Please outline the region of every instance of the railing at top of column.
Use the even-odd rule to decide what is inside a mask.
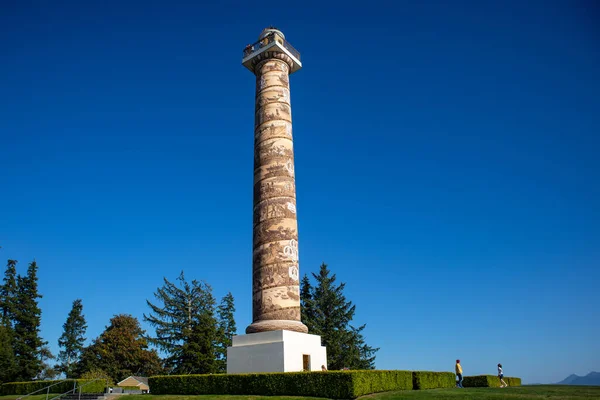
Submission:
[[[286,49],[300,62],[300,53],[288,42],[280,36],[275,33],[271,33],[271,34],[267,36],[253,44],[246,46],[243,52],[243,58],[247,57],[261,50],[261,49],[274,42],[278,42]]]

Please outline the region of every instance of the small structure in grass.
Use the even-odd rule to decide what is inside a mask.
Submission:
[[[141,393],[149,393],[150,390],[147,377],[134,376],[130,376],[125,379],[117,383],[117,386],[123,389],[124,392],[129,391],[141,391]]]

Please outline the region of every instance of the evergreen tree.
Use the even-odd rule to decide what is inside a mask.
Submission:
[[[151,310],[149,315],[144,314],[144,320],[150,323],[156,329],[156,337],[149,339],[151,343],[157,346],[168,354],[172,354],[182,343],[184,336],[183,332],[187,329],[191,329],[193,322],[193,318],[200,308],[199,299],[200,297],[197,288],[193,288],[185,279],[183,270],[177,279],[179,282],[180,287],[164,278],[164,285],[156,290],[154,295],[157,300],[163,304],[159,306],[153,304],[147,299],[147,304]]]
[[[361,333],[367,325],[364,324],[358,328],[352,327],[352,348],[355,352],[352,358],[354,362],[349,365],[354,365],[354,368],[364,370],[371,369],[375,369],[375,362],[376,356],[375,354],[379,349],[367,345],[363,335]]]
[[[307,326],[309,332],[314,332],[319,328],[315,325],[316,315],[316,310],[314,305],[314,301],[312,297],[313,288],[307,275],[304,275],[301,281],[300,289],[301,305],[301,319],[303,323]]]
[[[302,278],[301,301],[302,305],[307,308],[303,312],[303,322],[309,326],[309,333],[321,335],[323,344],[327,349],[328,366],[330,370],[341,369],[345,367],[352,369],[374,369],[375,353],[380,349],[367,346],[362,332],[366,325],[356,328],[350,325],[355,313],[356,306],[351,301],[347,301],[343,293],[345,283],[336,284],[336,274],[331,275],[327,265],[323,263],[320,267],[319,274],[312,274],[316,281],[315,287],[311,286],[308,277]]]
[[[0,287],[0,323],[8,328],[12,330],[14,326],[15,316],[17,305],[17,276],[16,267],[17,261],[9,259],[6,268],[3,283]]]
[[[12,333],[9,328],[0,324],[0,383],[14,381],[17,371],[17,366],[13,350]]]
[[[102,370],[114,381],[118,382],[131,375],[138,375],[147,376],[161,374],[163,370],[160,359],[156,351],[148,349],[148,342],[145,336],[145,331],[141,328],[138,320],[130,315],[115,315],[110,321],[109,325],[93,343],[82,351],[81,358],[76,369],[76,374],[80,376],[85,373],[96,370]]]
[[[63,325],[63,333],[58,341],[58,345],[62,349],[59,353],[58,358],[59,363],[55,367],[57,371],[64,373],[67,379],[74,377],[74,368],[78,361],[86,339],[84,336],[87,328],[85,317],[82,313],[83,308],[81,299],[76,299],[73,303],[72,308],[68,315],[66,322]]]
[[[42,353],[42,349],[47,344],[40,336],[41,311],[38,305],[38,299],[42,297],[38,292],[37,281],[37,263],[34,261],[29,264],[26,277],[17,276],[17,295],[16,297],[18,306],[15,311],[14,332],[14,349],[18,367],[17,378],[24,381],[33,379],[41,373],[43,368]]]
[[[212,294],[212,288],[204,282],[194,280],[190,283],[186,281],[183,271],[178,278],[179,286],[164,278],[164,285],[155,291],[155,296],[162,305],[156,305],[147,300],[147,303],[151,310],[149,315],[144,314],[144,319],[156,328],[156,337],[152,337],[148,340],[169,355],[165,360],[165,365],[170,372],[175,373],[211,373],[218,370],[216,355],[216,346],[219,341],[215,313],[215,300]],[[210,364],[206,359],[206,353],[212,356]],[[210,350],[206,347],[208,343],[212,346]],[[204,353],[199,353],[199,349],[203,349]],[[193,344],[200,341],[201,345]]]
[[[61,373],[51,365],[49,361],[55,359],[55,357],[48,346],[42,346],[40,353],[40,359],[42,366],[40,373],[36,377],[37,380],[52,380],[56,378]]]
[[[207,313],[203,313],[193,324],[189,331],[186,330],[186,339],[182,346],[176,351],[174,361],[175,368],[173,373],[180,374],[206,374],[217,373],[219,368],[216,358],[215,349],[216,351],[215,340],[217,337],[217,329],[214,321],[214,317]]]
[[[234,317],[235,309],[234,298],[230,291],[226,296],[224,296],[218,308],[218,329],[219,341],[217,348],[218,372],[226,372],[227,354],[227,348],[232,345],[232,338],[235,334],[237,330]]]
[[[16,380],[18,370],[14,350],[14,325],[17,300],[17,280],[16,267],[17,261],[8,259],[2,286],[0,284],[0,383]]]

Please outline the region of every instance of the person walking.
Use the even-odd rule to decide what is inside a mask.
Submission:
[[[503,379],[503,372],[502,365],[500,362],[498,365],[498,375],[500,382],[500,388],[503,388],[508,386],[504,380]]]
[[[463,388],[462,384],[463,378],[462,372],[463,374],[462,368],[460,364],[460,360],[458,359],[457,358],[455,368],[455,372],[457,376],[457,382],[456,387],[461,388]]]

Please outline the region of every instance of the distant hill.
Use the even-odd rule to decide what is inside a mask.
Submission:
[[[562,385],[570,385],[593,386],[600,386],[600,372],[591,372],[585,376],[580,376],[573,374],[569,376],[563,380],[555,384]]]
[[[579,376],[575,374],[572,374],[563,380],[555,384],[564,385],[568,385],[572,384],[572,382],[582,377]]]

